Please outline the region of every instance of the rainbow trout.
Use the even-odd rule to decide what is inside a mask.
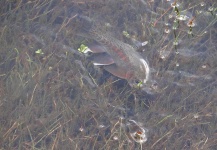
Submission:
[[[99,27],[94,21],[87,17],[78,15],[77,17],[81,26],[82,30],[83,30],[92,38],[97,42],[101,44],[103,46],[89,46],[89,49],[85,50],[94,53],[95,53],[94,60],[93,58],[94,65],[102,65],[105,70],[118,77],[124,79],[126,79],[131,86],[136,87],[140,87],[144,90],[149,93],[153,93],[154,90],[156,90],[156,82],[152,80],[151,81],[150,72],[150,68],[146,60],[143,58],[141,56],[132,46],[121,41],[113,37],[109,34],[103,31]]]

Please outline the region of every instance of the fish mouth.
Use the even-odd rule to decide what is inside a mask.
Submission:
[[[152,95],[160,92],[159,91],[158,89],[151,87],[145,86],[141,88],[141,90],[146,92],[147,93]]]
[[[160,89],[158,84],[155,80],[151,80],[150,82],[149,80],[149,83],[144,84],[144,87],[143,85],[142,90],[146,91],[148,94],[153,94],[160,93]]]
[[[146,92],[147,93],[152,95],[158,93],[160,93],[159,87],[158,83],[154,80],[149,80],[145,83],[142,82],[142,80],[138,80],[134,79],[135,80],[131,80],[127,82],[129,83],[131,87],[138,89],[139,89]]]

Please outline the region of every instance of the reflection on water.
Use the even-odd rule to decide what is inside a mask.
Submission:
[[[122,1],[85,0],[73,1],[69,0],[59,1],[36,0],[38,1],[1,1],[0,17],[0,41],[1,45],[0,56],[0,123],[1,127],[0,146],[4,149],[129,149],[216,149],[217,113],[216,115],[217,97],[217,43],[216,2],[212,0],[205,1],[201,0],[188,1],[184,0],[175,1],[171,0],[159,1],[130,0]],[[129,86],[127,81],[114,76],[98,66],[94,66],[89,57],[77,51],[82,45],[95,45],[99,44],[95,37],[90,37],[80,32],[83,25],[78,23],[75,18],[77,14],[87,16],[97,22],[101,32],[132,46],[148,63],[152,80],[156,81],[158,90],[155,94],[150,94],[140,89]],[[143,40],[146,44],[142,45]]]

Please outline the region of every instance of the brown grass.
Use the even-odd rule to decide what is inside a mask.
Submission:
[[[180,0],[178,10],[195,18],[196,26],[192,28],[193,36],[186,33],[190,30],[185,21],[180,21],[178,30],[172,30],[174,17],[169,19],[169,15],[174,15],[174,11],[168,2],[164,1],[155,2],[139,0],[111,1],[94,0],[90,1],[81,0],[76,2],[65,0],[60,1],[52,0],[23,1],[1,1],[0,15],[0,99],[0,149],[138,149],[208,149],[212,150],[216,149],[217,137],[217,99],[217,80],[217,72],[216,49],[217,45],[216,16],[216,4],[214,0],[209,0],[205,6],[201,6],[201,2]],[[154,95],[149,95],[143,92],[130,88],[126,82],[110,75],[101,69],[93,66],[86,58],[76,50],[82,43],[86,44],[94,41],[77,35],[78,24],[74,23],[74,17],[78,12],[100,21],[102,25],[109,22],[112,27],[104,26],[108,30],[125,42],[125,38],[121,35],[122,31],[126,31],[135,39],[143,41],[147,40],[149,43],[141,54],[148,59],[150,66],[155,70],[152,74],[154,79],[158,81],[161,93]],[[129,119],[133,119],[144,127],[148,129],[148,141],[142,144],[135,143],[129,135],[130,129]],[[174,40],[180,42],[176,48],[173,44]],[[168,53],[164,59],[160,58],[162,53]],[[164,33],[165,28],[172,31],[168,34]],[[43,54],[34,53],[41,48]],[[206,11],[211,7],[215,8],[213,12]],[[191,73],[186,75],[182,71]],[[169,23],[168,27],[164,23]],[[180,51],[180,56],[176,53]]]

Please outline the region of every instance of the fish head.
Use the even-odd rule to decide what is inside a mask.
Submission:
[[[160,92],[158,83],[154,80],[150,80],[148,81],[142,85],[141,89],[149,94],[155,94]]]
[[[143,82],[145,81],[138,78],[133,77],[133,79],[132,77],[129,81],[128,79],[128,84],[129,82],[130,86],[141,90],[144,91],[149,94],[154,94],[159,93],[159,89],[158,84],[155,80],[151,80],[151,79],[145,82]]]
[[[133,87],[140,88],[140,89],[145,91],[150,94],[158,93],[159,89],[158,87],[158,83],[155,80],[151,79],[150,70],[148,63],[143,59],[141,58],[135,67],[136,68],[131,75],[128,81],[131,86]]]

